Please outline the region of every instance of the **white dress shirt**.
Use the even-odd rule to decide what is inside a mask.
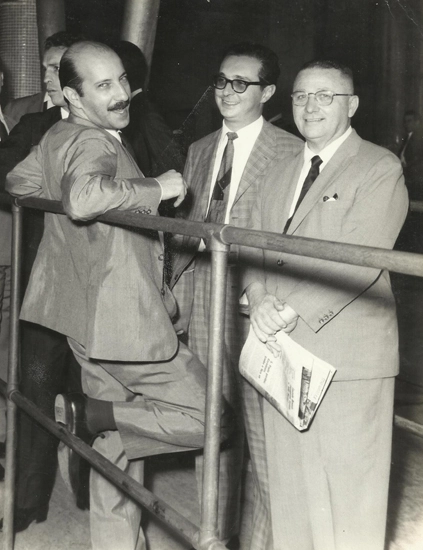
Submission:
[[[229,192],[228,203],[224,223],[229,223],[230,212],[236,196],[241,178],[250,155],[256,141],[262,129],[264,120],[261,115],[257,120],[241,129],[237,131],[238,138],[234,140],[234,155]],[[224,152],[228,140],[226,132],[232,132],[223,121],[221,134],[218,145],[213,171],[209,193],[208,209],[210,205],[212,195]]]
[[[303,184],[311,167],[311,159],[318,153],[311,151],[306,142],[304,149],[304,163],[299,178],[289,214],[289,218],[293,215]],[[348,137],[352,131],[351,125],[343,135],[338,138],[325,147],[325,148],[317,154],[321,159],[323,161],[319,169],[320,174],[337,150]]]

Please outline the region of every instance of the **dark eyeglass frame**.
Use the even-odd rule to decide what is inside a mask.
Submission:
[[[239,94],[243,93],[247,90],[250,85],[256,85],[267,86],[268,84],[263,78],[258,81],[247,81],[240,79],[235,79],[231,80],[221,75],[214,75],[213,78],[213,84],[212,84],[214,88],[222,90],[226,88],[228,82],[230,83],[233,91]],[[244,86],[246,87],[242,91],[235,89],[236,84],[233,83],[240,83],[242,87]],[[224,86],[217,86],[217,80],[220,79],[224,81]]]
[[[293,92],[291,95],[294,105],[301,106],[305,106],[307,103],[310,95],[314,95],[317,103],[322,106],[326,106],[331,105],[335,96],[354,96],[355,94],[336,93],[329,90],[321,90],[315,93],[299,92],[301,91]],[[295,99],[296,94],[300,93],[304,94],[305,97],[305,101],[300,103],[296,102]],[[329,95],[330,101],[326,103],[321,101],[319,98],[319,94]]]

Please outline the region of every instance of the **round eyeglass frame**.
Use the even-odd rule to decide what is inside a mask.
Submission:
[[[328,90],[322,90],[315,93],[299,92],[295,92],[291,94],[292,99],[294,105],[299,106],[304,106],[308,103],[309,96],[314,95],[316,100],[317,104],[323,106],[327,106],[331,105],[335,96],[354,96],[355,94],[336,93]],[[304,101],[300,101],[296,100],[297,94],[302,94],[304,97]],[[329,98],[326,100],[325,98]]]

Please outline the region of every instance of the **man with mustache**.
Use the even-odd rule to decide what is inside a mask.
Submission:
[[[101,43],[80,42],[67,50],[60,63],[60,82],[70,110],[69,120],[56,123],[31,153],[7,178],[8,190],[15,196],[36,196],[62,201],[67,216],[47,214],[44,233],[21,311],[21,318],[54,329],[67,336],[69,344],[82,369],[82,382],[85,394],[57,395],[55,408],[56,418],[98,451],[140,483],[144,477],[142,457],[203,447],[206,374],[203,365],[177,338],[171,319],[175,313],[175,301],[163,281],[163,249],[158,232],[138,231],[94,222],[96,217],[111,210],[155,215],[161,200],[176,198],[176,206],[183,200],[186,190],[182,176],[173,170],[154,178],[145,178],[121,141],[120,130],[129,123],[128,104],[130,89],[122,63],[114,51]],[[97,550],[132,550],[146,547],[140,528],[140,508],[97,472],[92,471],[90,481],[90,519],[92,547]],[[69,450],[69,472],[77,471],[79,459]],[[222,419],[224,435],[229,422],[226,413]]]

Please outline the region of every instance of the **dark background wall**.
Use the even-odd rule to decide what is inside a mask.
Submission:
[[[212,94],[203,95],[209,85],[211,77],[218,69],[221,52],[232,43],[244,40],[262,42],[275,50],[280,58],[282,71],[277,93],[269,104],[265,114],[267,118],[281,114],[279,125],[292,129],[290,97],[292,83],[296,73],[303,63],[315,57],[332,57],[349,64],[354,71],[361,104],[353,123],[363,137],[393,148],[402,133],[402,117],[405,109],[423,110],[422,87],[423,51],[422,0],[161,0],[159,18],[149,88],[151,95],[162,111],[172,128],[177,129],[188,119],[184,126],[194,139],[218,127],[220,120],[213,107]],[[124,7],[123,0],[66,0],[67,29],[85,33],[101,40],[119,37]]]

